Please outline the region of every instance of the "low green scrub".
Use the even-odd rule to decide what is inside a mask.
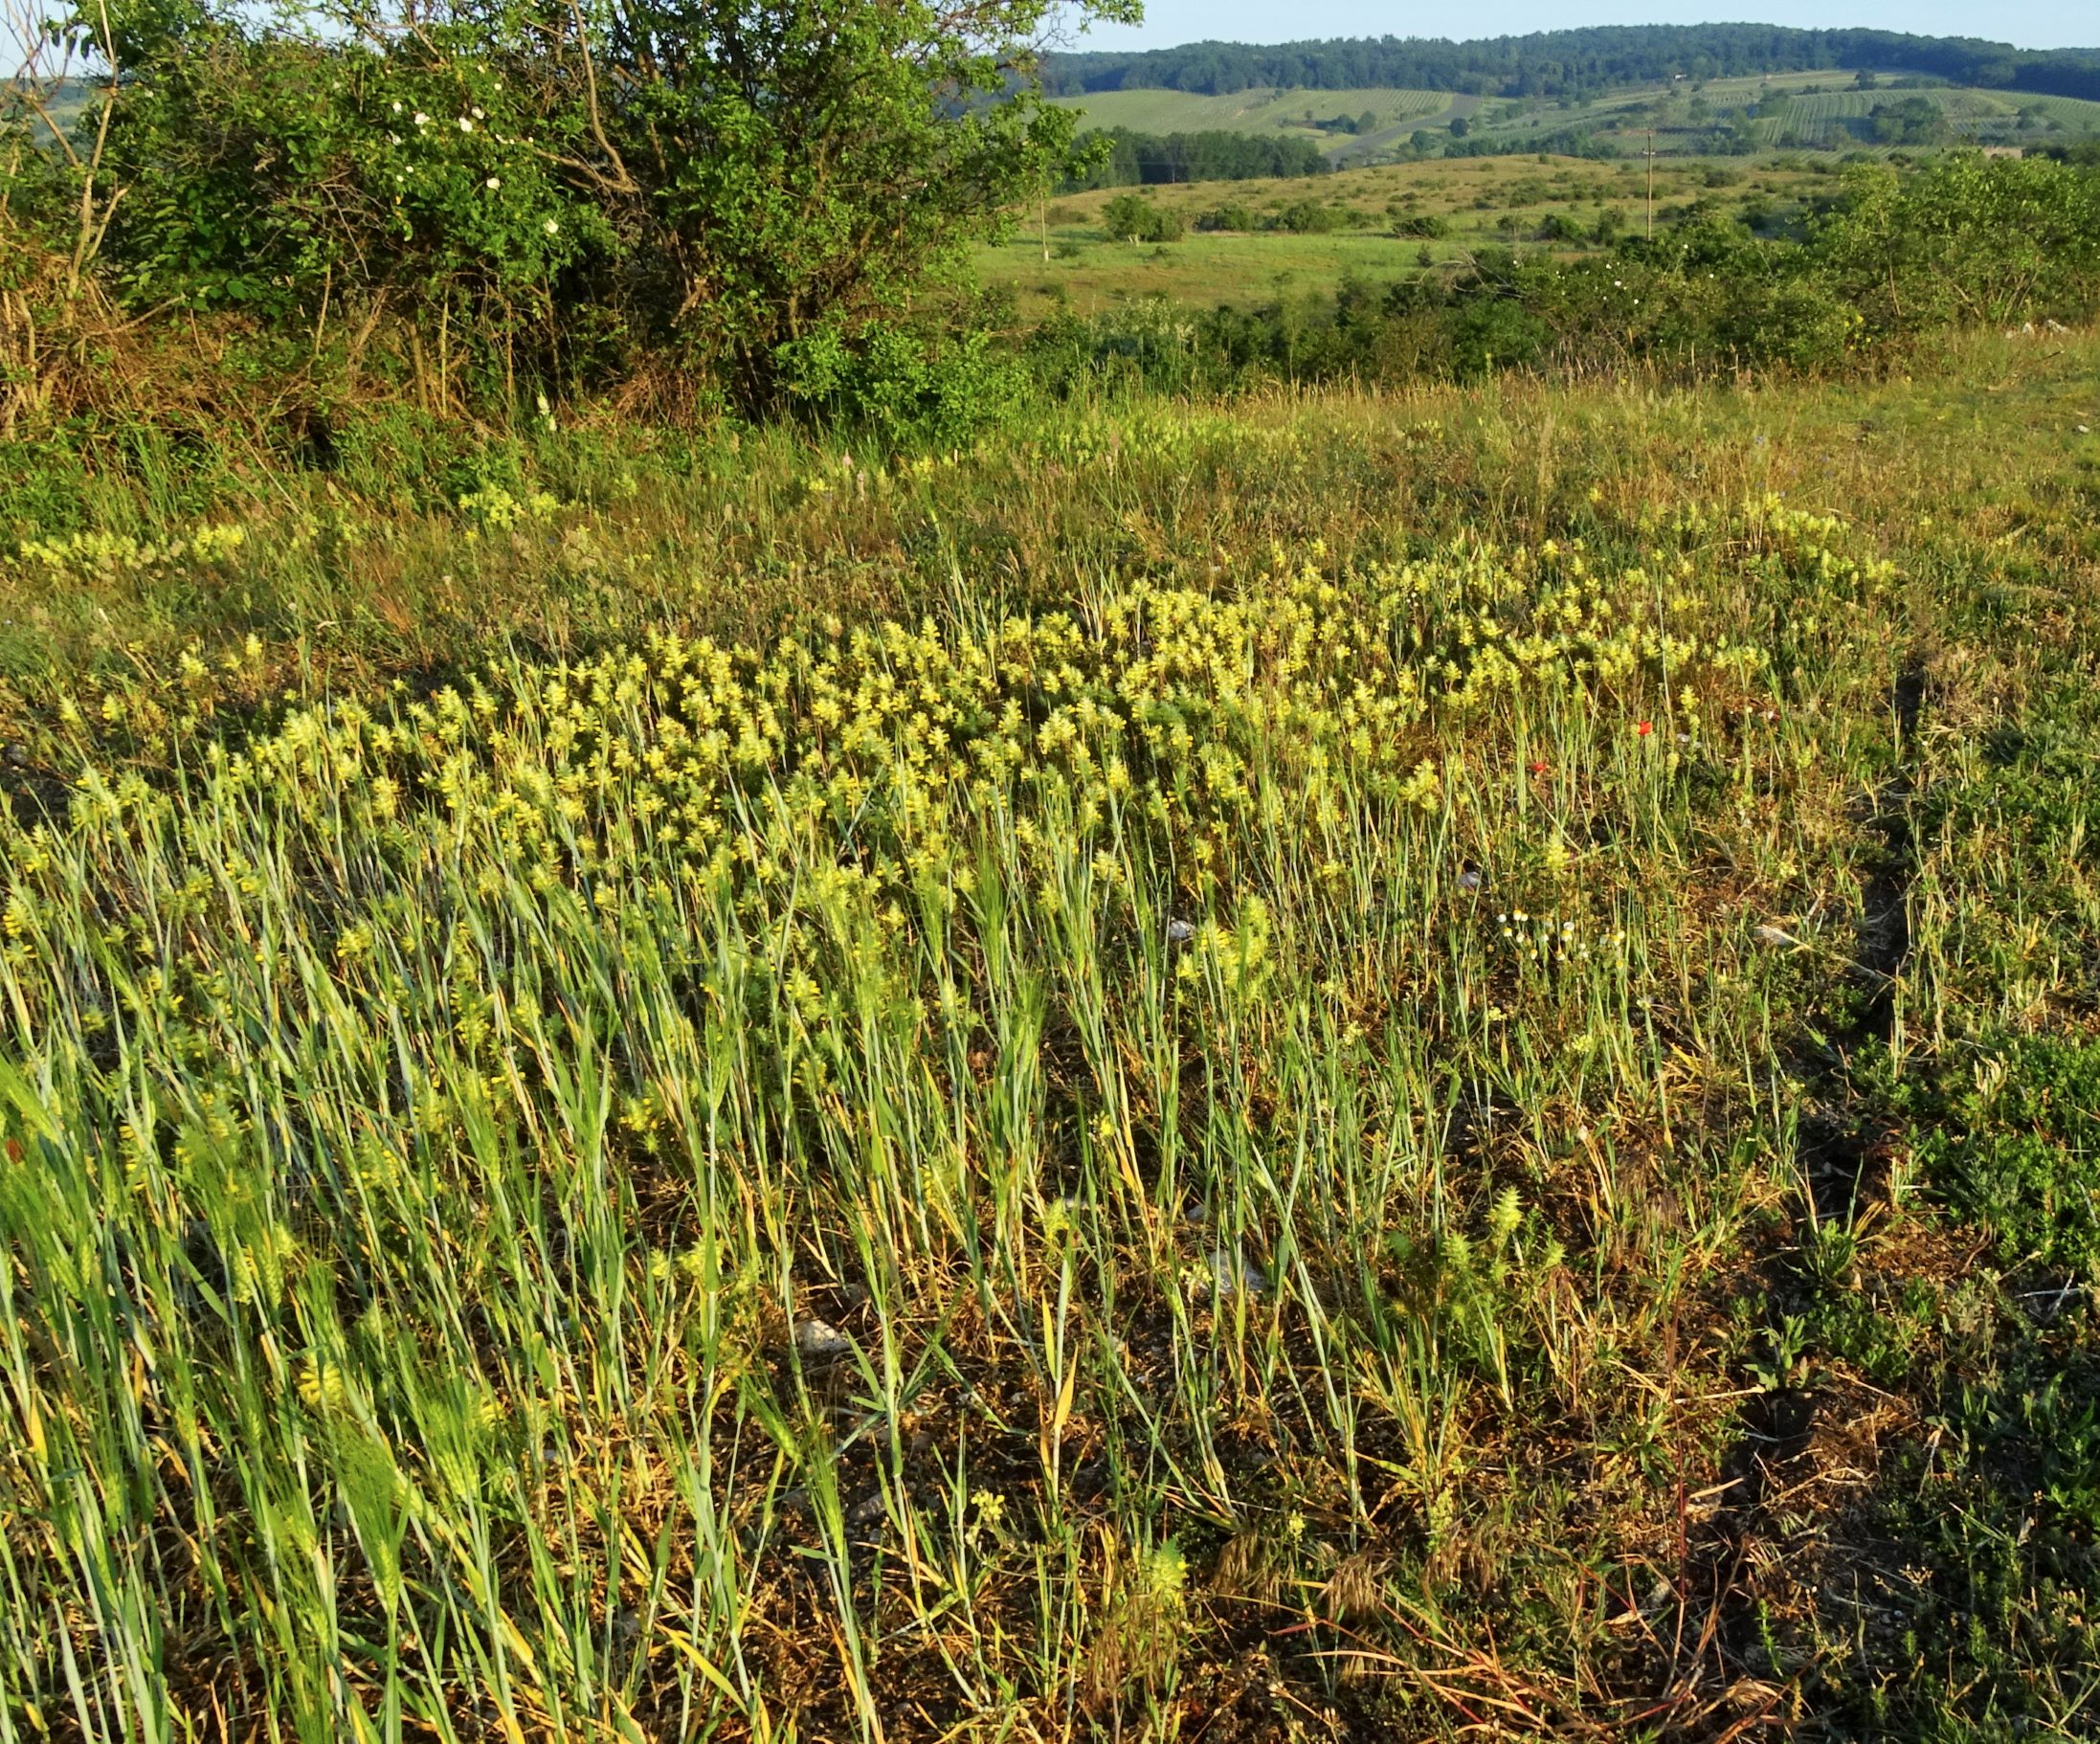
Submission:
[[[142,324],[190,335],[196,357],[232,379],[241,358],[274,353],[277,394],[345,399],[400,393],[467,420],[616,386],[639,402],[731,401],[750,414],[779,411],[811,348],[851,347],[893,325],[975,238],[1002,229],[1009,207],[1073,164],[1074,115],[1042,100],[1030,41],[1053,9],[1038,0],[958,13],[929,4],[831,0],[736,12],[632,5],[615,16],[573,11],[550,23],[496,8],[376,6],[333,0],[279,16],[211,1],[48,16],[34,0],[16,24],[30,59],[0,110],[0,281],[15,291],[24,260],[38,291],[0,304],[1,429],[76,374],[107,374]],[[86,89],[65,77],[77,53],[101,70]],[[1130,16],[1130,0],[1103,0],[1078,16]]]
[[[1109,201],[1102,211],[1103,227],[1111,238],[1128,242],[1168,242],[1179,240],[1186,233],[1186,216],[1176,209],[1161,207],[1151,200],[1136,194],[1122,194]]]
[[[1377,289],[1356,282],[1214,309],[1135,305],[1087,317],[1067,309],[1020,333],[994,298],[953,295],[856,328],[823,323],[765,351],[766,400],[778,411],[905,452],[949,449],[1027,421],[1043,402],[1160,392],[1211,394],[1271,382],[1467,380],[1506,370],[1648,369],[1843,373],[1898,367],[1928,341],[1966,326],[2083,322],[2100,303],[2100,170],[2068,164],[1962,159],[1910,174],[1865,166],[1798,239],[1758,237],[1741,225],[1696,212],[1654,240],[1622,236],[1610,253],[1566,257],[1486,248]],[[0,521],[24,529],[86,524],[89,498],[132,496],[194,508],[240,495],[255,476],[292,461],[362,495],[402,490],[452,498],[494,453],[585,414],[603,398],[527,391],[525,380],[432,379],[429,357],[381,382],[359,378],[343,351],[317,366],[307,342],[243,324],[227,328],[209,360],[194,355],[189,328],[147,328],[148,339],[62,298],[56,267],[21,277],[22,337],[39,361],[11,376],[16,437],[0,459]],[[624,422],[639,413],[659,431],[735,428],[739,402],[709,377],[660,359],[621,390]],[[1273,212],[1229,205],[1197,215],[1197,228],[1329,233],[1364,219],[1341,207],[1304,199]],[[1184,212],[1130,191],[1106,203],[1102,228],[1123,242],[1171,243],[1183,235]],[[1401,213],[1406,234],[1436,236],[1445,219]],[[491,419],[464,415],[477,394],[495,394]]]
[[[2100,1040],[2006,1038],[1977,1061],[1975,1085],[1948,1094],[1899,1097],[1896,1107],[1913,1122],[1910,1134],[1916,1164],[1957,1217],[1990,1234],[1997,1262],[2012,1272],[2065,1279],[2066,1291],[2083,1290],[2100,1276]]]

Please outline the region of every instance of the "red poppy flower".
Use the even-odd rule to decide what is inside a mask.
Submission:
[[[1649,736],[1653,729],[1651,721],[1643,720],[1638,724],[1637,730],[1638,734],[1642,737]]]
[[[1533,761],[1529,766],[1530,771],[1534,774],[1541,774],[1547,771],[1549,766],[1543,761]]]

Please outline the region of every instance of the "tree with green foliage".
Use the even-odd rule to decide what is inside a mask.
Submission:
[[[921,285],[1068,160],[1076,118],[1043,101],[1035,76],[1044,43],[1066,11],[1049,0],[324,0],[297,12],[263,16],[235,0],[116,0],[106,34],[111,77],[88,124],[109,118],[107,176],[125,190],[104,246],[133,301],[245,309],[284,331],[362,338],[391,314],[418,351],[447,350],[514,380],[664,367],[714,381],[751,407],[837,380],[864,333],[890,324]],[[1137,0],[1084,0],[1079,16],[1134,19]],[[90,28],[85,19],[51,21],[56,33]]]
[[[1942,112],[1931,100],[1913,94],[1897,101],[1875,104],[1869,116],[1870,132],[1878,143],[1893,145],[1927,145],[1938,143],[1945,131]]]
[[[1449,235],[1451,227],[1449,219],[1441,214],[1418,211],[1403,211],[1394,212],[1394,235],[1404,238],[1443,238]]]
[[[1319,235],[1329,234],[1348,228],[1360,221],[1360,215],[1352,209],[1341,205],[1327,204],[1308,198],[1301,198],[1287,204],[1275,214],[1274,228],[1285,233],[1298,235]]]
[[[1178,211],[1160,207],[1152,200],[1135,193],[1123,193],[1108,201],[1103,211],[1103,223],[1110,237],[1132,242],[1168,242],[1179,240],[1185,233],[1186,221]]]
[[[1120,128],[1084,132],[1073,149],[1076,162],[1058,186],[1064,192],[1105,188],[1260,178],[1292,178],[1321,174],[1330,167],[1317,144],[1302,138],[1212,130],[1155,135]]]
[[[1841,203],[1812,226],[1810,259],[1838,295],[1860,311],[1869,332],[1894,336],[1964,322],[1994,324],[2025,316],[2089,316],[2100,279],[2100,174],[2070,169],[2043,159],[1990,158],[1965,151],[1949,155],[1922,171],[1906,175],[1888,166],[1865,164],[1847,170]]]

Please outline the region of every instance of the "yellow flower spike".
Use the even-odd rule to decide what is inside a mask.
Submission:
[[[319,1413],[331,1413],[344,1409],[349,1401],[348,1386],[339,1367],[309,1356],[302,1365],[296,1380],[296,1389],[300,1397],[309,1410]]]

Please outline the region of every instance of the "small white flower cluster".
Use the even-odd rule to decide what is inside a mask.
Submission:
[[[1593,945],[1581,935],[1576,921],[1529,915],[1524,909],[1497,914],[1500,942],[1520,961],[1542,965],[1560,964],[1590,957]],[[1625,939],[1622,929],[1612,933],[1610,943],[1620,946]]]
[[[455,125],[461,134],[473,134],[478,123],[486,122],[485,110],[477,105],[470,105],[467,111],[455,119]],[[561,234],[562,227],[559,220],[551,216],[543,219],[541,227],[545,236],[553,237]],[[419,110],[409,116],[413,127],[422,131],[433,124],[433,117]],[[504,188],[503,178],[495,173],[484,176],[482,187],[490,193],[499,192]],[[396,187],[404,187],[409,176],[419,172],[412,164],[407,170],[394,172],[393,180]],[[409,113],[402,100],[391,100],[390,106],[391,113],[397,116]],[[389,144],[398,146],[403,143],[400,135],[389,132]]]

